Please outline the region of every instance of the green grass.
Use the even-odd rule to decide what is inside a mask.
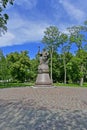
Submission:
[[[87,87],[87,83],[83,83],[85,84],[82,86]]]
[[[59,86],[72,87],[80,87],[80,85],[78,84],[73,84],[75,83],[70,84],[58,83],[54,83],[54,86]],[[82,87],[87,87],[87,83],[84,83]]]
[[[26,83],[0,83],[0,88],[6,88],[19,87],[23,87],[34,86],[35,84],[36,83],[28,82]],[[80,87],[80,85],[78,84],[71,84],[57,83],[53,83],[53,86],[57,86],[60,87],[58,86],[63,87],[61,86],[68,87]],[[87,82],[83,84],[83,87],[87,87]]]
[[[5,88],[18,87],[24,87],[33,86],[35,84],[33,83],[0,83],[0,88]]]

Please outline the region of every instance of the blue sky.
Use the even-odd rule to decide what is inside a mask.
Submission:
[[[9,5],[5,11],[7,12],[9,16],[9,20],[7,25],[8,29],[7,33],[1,37],[0,38],[0,47],[3,51],[4,54],[7,54],[11,52],[24,50],[28,50],[29,51],[29,55],[32,59],[35,56],[38,50],[38,46],[40,45],[42,49],[43,46],[40,41],[44,35],[44,33],[45,29],[51,25],[55,25],[56,26],[61,30],[65,32],[65,29],[69,26],[83,24],[83,23],[87,18],[87,0],[15,0],[14,4],[13,6]]]

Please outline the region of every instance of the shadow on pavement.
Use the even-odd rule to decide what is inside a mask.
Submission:
[[[56,111],[48,110],[47,108],[38,106],[38,107],[36,106],[34,101],[32,100],[27,101],[29,102],[25,102],[19,101],[21,102],[13,101],[12,102],[1,100],[0,103],[0,130],[87,130],[87,111],[76,110],[74,111],[59,109]]]

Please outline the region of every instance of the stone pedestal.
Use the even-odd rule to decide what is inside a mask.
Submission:
[[[38,67],[38,73],[36,81],[35,87],[51,87],[52,86],[52,82],[49,76],[49,69],[47,64],[43,63],[44,64],[40,64]]]

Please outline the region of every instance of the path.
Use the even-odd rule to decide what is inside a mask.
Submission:
[[[71,88],[67,87],[47,88],[31,88],[28,87],[24,88],[14,88],[4,89],[0,89],[0,130],[87,130],[87,89],[85,88]]]

